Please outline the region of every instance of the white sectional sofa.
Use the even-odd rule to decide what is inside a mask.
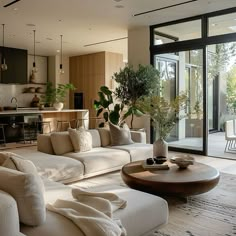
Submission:
[[[37,148],[35,147],[28,148],[27,151],[20,149],[14,149],[14,153],[21,155],[26,159],[31,160],[35,165],[40,175],[54,181],[65,183],[68,183],[82,179],[122,169],[122,166],[132,161],[143,160],[153,156],[153,148],[151,144],[145,144],[146,137],[145,132],[131,131],[131,137],[135,143],[126,145],[116,146],[111,146],[109,130],[100,130],[93,129],[88,130],[92,136],[92,150],[85,152],[74,152],[68,131],[55,133],[39,135],[37,141]]]
[[[90,130],[93,140],[93,146],[92,150],[82,153],[76,153],[71,149],[69,142],[68,132],[63,132],[59,134],[43,135],[39,135],[38,140],[38,148],[33,147],[26,149],[15,149],[14,152],[26,159],[31,160],[35,165],[39,174],[43,180],[45,188],[44,198],[46,203],[52,203],[59,199],[67,199],[72,200],[71,189],[68,185],[61,184],[120,169],[125,164],[131,161],[143,159],[152,156],[152,146],[148,144],[140,143],[118,146],[110,146],[106,136],[100,135],[97,130]],[[168,220],[168,206],[165,200],[156,196],[124,187],[112,185],[114,186],[106,186],[92,187],[91,191],[111,192],[116,194],[121,198],[127,201],[127,205],[125,209],[118,209],[112,217],[120,219],[127,232],[127,236],[154,236],[159,227],[166,224]],[[61,215],[47,210],[46,213],[46,223],[35,227],[19,223],[18,208],[16,201],[11,195],[0,188],[0,235],[7,236],[81,236],[85,236],[79,228],[70,220]],[[51,140],[51,135],[58,135],[57,143],[60,147],[59,150],[54,150]],[[134,141],[140,141],[145,140],[144,134],[134,133],[132,134]],[[60,153],[60,155],[55,155],[55,152]],[[0,175],[2,170],[0,166]]]

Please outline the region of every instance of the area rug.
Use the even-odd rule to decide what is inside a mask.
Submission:
[[[207,193],[191,197],[189,197],[187,203],[185,203],[179,199],[168,198],[167,200],[169,205],[169,223],[158,231],[155,235],[160,236],[236,236],[236,175],[233,175],[221,173],[220,183],[212,190]]]

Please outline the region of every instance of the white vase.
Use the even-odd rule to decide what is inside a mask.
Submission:
[[[55,102],[53,105],[53,106],[56,110],[60,110],[59,111],[63,109],[64,104],[61,102]]]
[[[163,157],[167,158],[168,156],[168,144],[165,140],[161,139],[157,139],[153,144],[153,153],[154,157]]]

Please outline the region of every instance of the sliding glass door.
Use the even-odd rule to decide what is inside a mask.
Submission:
[[[155,55],[154,64],[156,68],[160,71],[161,83],[161,95],[168,100],[173,100],[178,95],[183,92],[187,94],[188,98],[185,114],[180,114],[183,118],[178,121],[167,140],[170,147],[188,149],[202,151],[203,149],[203,53],[201,48],[197,50],[183,51],[172,54],[165,54]]]

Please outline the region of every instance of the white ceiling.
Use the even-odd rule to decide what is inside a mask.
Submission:
[[[102,51],[108,51],[122,53],[125,59],[127,58],[127,42],[128,30],[137,27],[151,25],[214,11],[232,7],[236,7],[236,0],[200,0],[183,5],[146,14],[134,17],[132,15],[142,12],[188,1],[186,0],[88,0],[22,0],[6,8],[2,6],[14,0],[0,0],[0,24],[5,24],[5,46],[26,49],[28,50],[29,54],[33,54],[33,29],[36,29],[36,54],[48,56],[57,54],[56,50],[60,49],[60,35],[63,34],[63,54],[68,56],[77,55]],[[121,40],[85,47],[85,45],[97,43],[112,40],[121,38],[127,38]],[[2,45],[2,29],[0,26],[0,45]],[[27,24],[33,24],[36,26],[27,26]]]

